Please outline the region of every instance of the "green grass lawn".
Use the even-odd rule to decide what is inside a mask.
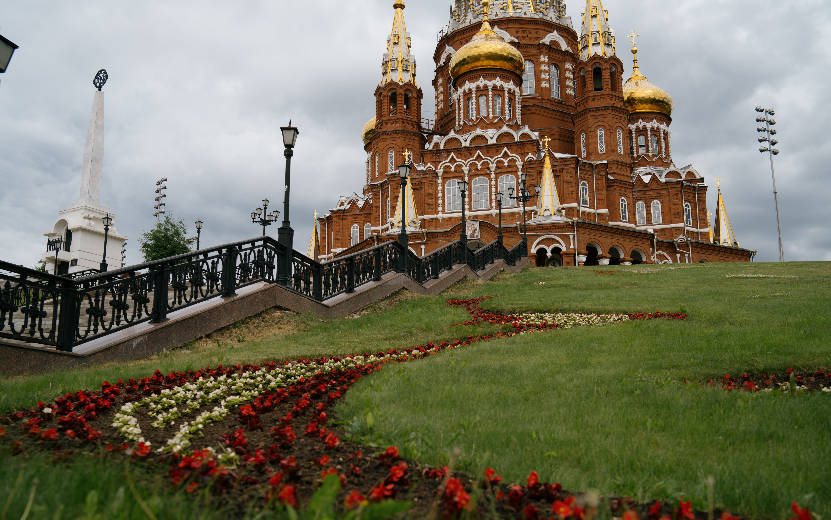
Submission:
[[[251,340],[244,324],[230,330],[218,344],[193,343],[188,354],[178,350],[142,361],[0,380],[0,413],[83,388],[97,388],[103,380],[147,376],[157,369],[166,372],[211,366],[387,350],[493,332],[497,325],[447,326],[469,318],[462,309],[445,305],[446,299],[496,295],[481,306],[501,311],[687,312],[691,321],[651,321],[538,333],[480,343],[415,362],[392,366],[355,384],[337,410],[354,436],[379,445],[394,444],[422,462],[442,463],[455,446],[463,449],[462,468],[476,473],[491,465],[509,481],[522,482],[531,470],[574,491],[595,489],[644,499],[685,497],[705,509],[705,478],[714,475],[716,503],[736,513],[762,518],[788,518],[791,500],[831,518],[831,394],[789,397],[741,393],[683,384],[684,379],[700,382],[743,372],[781,372],[787,369],[831,368],[829,301],[831,297],[831,264],[795,263],[545,269],[530,269],[485,283],[461,283],[439,297],[403,297],[393,305],[380,304],[359,316],[324,322],[309,316],[287,316],[288,328],[278,335]],[[86,457],[55,465],[40,456],[0,456],[0,509],[4,504],[22,467],[25,474],[7,518],[20,518],[36,476],[40,481],[29,518],[143,518],[124,477],[124,468]],[[172,493],[134,467],[138,491],[160,519],[222,515],[181,492]],[[122,516],[107,516],[118,501],[125,504]],[[763,275],[777,278],[736,278],[727,275]]]
[[[434,464],[443,463],[453,446],[463,449],[462,466],[473,473],[492,465],[510,481],[522,482],[531,470],[572,490],[595,489],[647,499],[692,499],[698,508],[706,508],[705,478],[714,475],[716,503],[736,513],[762,517],[786,518],[793,499],[827,517],[831,514],[831,394],[796,397],[741,393],[682,384],[684,379],[703,382],[723,375],[831,367],[831,316],[831,265],[816,263],[787,264],[699,265],[687,267],[601,268],[616,274],[598,274],[596,269],[532,269],[488,283],[457,286],[450,296],[457,298],[496,295],[481,306],[502,311],[687,312],[690,322],[654,321],[540,333],[478,344],[431,359],[390,368],[353,388],[340,412],[356,435],[378,442],[405,446],[410,455]],[[785,276],[790,278],[728,278],[727,274]],[[369,412],[375,427],[366,425]]]

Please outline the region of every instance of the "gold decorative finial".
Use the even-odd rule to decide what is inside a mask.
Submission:
[[[549,143],[551,139],[550,140],[547,136],[540,140],[543,144],[545,153],[547,154],[548,150],[548,143]]]
[[[484,17],[484,23],[486,24],[488,23],[489,15],[489,4],[490,4],[489,0],[482,0],[481,3],[483,9]]]
[[[410,150],[405,149],[405,150],[402,154],[404,158],[405,164],[409,164],[411,162],[412,152],[408,151]]]
[[[635,38],[640,36],[638,33],[637,35],[633,29],[631,34],[626,37],[631,39],[633,44],[632,50],[634,62],[633,67],[632,77],[641,76],[639,69],[637,56],[638,50],[636,43]]]
[[[314,213],[314,218],[316,221],[319,214],[316,210]]]
[[[717,183],[718,188],[720,191],[720,183],[722,179],[721,179],[717,177],[715,180]]]
[[[393,7],[396,9],[403,9],[405,8],[405,4],[403,0],[396,0],[394,3]]]

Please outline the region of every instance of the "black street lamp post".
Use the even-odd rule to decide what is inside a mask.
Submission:
[[[279,211],[273,211],[270,215],[267,211],[267,208],[270,201],[267,199],[263,199],[262,202],[263,208],[257,207],[251,214],[252,223],[254,223],[262,226],[263,230],[263,236],[265,236],[266,227],[274,223],[279,216]],[[202,225],[201,221],[197,221],[198,239],[199,241],[199,235]]]
[[[58,258],[59,254],[59,250],[63,247],[63,241],[62,237],[58,237],[47,241],[47,252],[54,249],[55,253],[55,260],[54,275],[57,276],[57,271],[59,262]]]
[[[290,172],[291,160],[299,131],[297,128],[292,126],[290,121],[288,127],[281,127],[285,150],[284,155],[286,159],[285,176],[284,207],[284,219],[281,226],[278,231],[278,241],[286,247],[285,265],[281,271],[278,281],[281,285],[288,287],[292,263],[293,251],[293,230],[290,225],[289,207],[290,195]]]
[[[4,37],[0,35],[0,73],[5,73],[7,69],[15,50],[19,48],[18,46],[9,40]]]
[[[112,218],[107,214],[102,220],[105,230],[105,238],[103,252],[102,261],[100,265],[99,272],[107,272],[108,268],[108,265],[106,261],[106,254],[109,228],[112,224]]]
[[[497,258],[502,259],[503,257],[503,253],[504,243],[502,231],[502,206],[503,192],[496,192],[496,200],[498,208],[498,234],[497,239],[498,243],[497,252]]]
[[[526,212],[526,203],[538,195],[532,195],[526,188],[526,184],[527,174],[523,172],[520,175],[520,181],[519,190],[516,196],[514,196],[514,189],[509,187],[509,198],[522,202],[523,232],[523,239],[527,252],[527,235]],[[535,190],[537,194],[541,191],[540,187],[536,185]]]
[[[406,163],[399,166],[399,174],[401,182],[401,198],[400,202],[402,210],[401,213],[401,226],[398,240],[402,250],[402,255],[399,264],[400,272],[405,273],[407,269],[408,245],[406,209],[407,203],[406,190],[408,178],[410,171],[410,165]]]
[[[468,185],[467,181],[459,181],[458,184],[460,192],[462,207],[462,227],[460,236],[460,240],[462,245],[462,263],[467,263],[467,238],[466,229],[466,215],[465,210]]]
[[[201,230],[203,226],[203,222],[199,219],[195,222],[195,226],[197,231],[197,246],[196,251],[200,250],[200,246]]]

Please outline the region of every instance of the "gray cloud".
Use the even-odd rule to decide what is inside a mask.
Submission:
[[[332,209],[338,196],[362,190],[365,158],[359,134],[364,123],[374,115],[374,96],[381,57],[392,22],[392,1],[326,2],[320,3],[242,0],[237,2],[157,0],[135,3],[89,0],[77,2],[32,1],[3,3],[0,32],[20,46],[7,73],[1,76],[0,165],[0,259],[32,266],[45,248],[43,233],[50,229],[62,209],[78,200],[82,152],[93,94],[92,79],[99,67],[109,70],[110,80],[106,87],[106,147],[101,202],[117,213],[117,231],[130,237],[128,261],[139,262],[137,236],[153,226],[152,208],[155,179],[168,177],[168,209],[191,225],[196,218],[204,220],[203,245],[214,245],[260,234],[247,216],[265,195],[281,210],[284,163],[279,128],[291,118],[301,131],[292,167],[292,219],[297,249],[304,250],[311,232],[312,212]],[[617,52],[626,65],[632,63],[626,33],[637,30],[641,71],[674,97],[673,155],[678,166],[693,163],[711,185],[710,210],[715,213],[715,177],[720,176],[733,227],[744,248],[759,249],[759,260],[773,261],[778,257],[769,165],[758,150],[754,107],[760,104],[776,107],[781,154],[776,161],[783,235],[788,260],[831,260],[831,236],[826,225],[831,213],[824,199],[830,188],[825,163],[830,147],[820,126],[828,119],[823,94],[831,75],[824,43],[829,38],[829,6],[822,1],[687,0],[683,2],[608,0],[604,3],[617,34]],[[432,59],[438,30],[447,22],[448,0],[410,1],[405,13],[425,95],[424,117],[432,116]],[[571,1],[568,13],[578,21],[583,3]]]

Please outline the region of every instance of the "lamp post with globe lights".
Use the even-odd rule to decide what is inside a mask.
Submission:
[[[520,201],[522,204],[523,230],[523,239],[527,252],[527,235],[526,212],[526,203],[532,199],[537,197],[541,190],[541,186],[536,186],[535,189],[536,194],[532,195],[526,188],[527,173],[520,173],[520,184],[516,196],[514,196],[514,190],[512,186],[508,190],[509,198]]]
[[[764,127],[761,126],[756,129],[762,135],[757,139],[763,145],[759,148],[760,153],[768,153],[770,161],[777,222],[779,249],[779,256],[780,262],[785,262],[781,233],[781,229],[778,205],[778,197],[775,179],[775,174],[773,160],[773,156],[779,154],[779,151],[773,147],[779,142],[774,137],[778,132],[771,127],[777,125],[773,117],[776,111],[758,106],[755,111],[763,115],[756,118],[757,123],[765,123]]]
[[[265,237],[266,227],[274,223],[279,216],[280,212],[275,210],[270,214],[266,211],[270,201],[267,198],[262,200],[262,206],[255,209],[251,214],[252,223],[254,223],[262,226],[263,230],[263,235]],[[197,226],[197,230],[201,229],[201,221]]]
[[[502,259],[503,257],[503,248],[502,219],[502,214],[503,192],[496,192],[496,200],[498,208],[498,234],[497,239],[498,243],[497,252],[497,258]]]

